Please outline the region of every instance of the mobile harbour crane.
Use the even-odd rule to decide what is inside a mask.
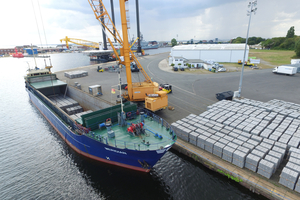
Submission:
[[[166,108],[168,105],[168,99],[167,92],[163,91],[159,91],[159,84],[152,81],[143,68],[131,50],[128,40],[128,35],[127,28],[128,30],[125,4],[129,0],[119,0],[120,6],[120,10],[122,27],[123,41],[110,17],[102,1],[103,0],[88,0],[97,20],[99,20],[106,29],[117,41],[121,45],[120,52],[120,58],[118,56],[119,64],[125,66],[127,82],[128,93],[124,93],[123,96],[126,99],[130,101],[145,101],[145,108],[154,112],[155,111]],[[131,71],[131,62],[135,62],[140,71],[146,79],[142,82],[132,82]],[[117,56],[116,52],[116,51],[109,37],[108,40]]]

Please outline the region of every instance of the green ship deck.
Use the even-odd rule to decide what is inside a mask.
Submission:
[[[115,133],[115,138],[109,138],[108,136],[106,127],[99,129],[94,130],[86,135],[92,138],[103,142],[115,147],[124,149],[125,148],[135,150],[156,150],[161,149],[167,146],[175,143],[176,139],[172,139],[173,135],[169,128],[167,128],[157,121],[153,120],[154,119],[150,117],[146,117],[148,118],[144,118],[144,124],[145,134],[138,136],[134,136],[127,132],[127,128],[131,125],[121,127],[117,124],[113,124],[112,129]],[[134,124],[141,122],[135,118],[134,120],[127,120],[127,124],[135,123]],[[161,139],[154,135],[157,134],[162,136]]]

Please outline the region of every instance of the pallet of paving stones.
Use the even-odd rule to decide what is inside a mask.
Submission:
[[[75,120],[79,118],[81,118],[81,116],[89,113],[94,112],[91,110],[86,110],[88,111],[80,112],[69,116],[74,120]]]
[[[83,108],[80,106],[78,102],[67,96],[57,95],[49,97],[49,98],[52,102],[54,104],[63,110],[69,115],[72,115],[78,113],[83,112]]]
[[[288,158],[288,161],[286,165],[282,171],[280,177],[279,183],[293,190],[293,189],[298,192],[300,192],[300,183],[299,179],[300,171],[300,162],[299,157],[300,159],[300,154],[295,152],[292,152]]]
[[[291,189],[292,190],[294,190],[295,186],[296,183],[299,177],[299,173],[293,170],[286,167],[284,167],[280,175],[280,178],[279,183]]]
[[[78,71],[74,71],[66,72],[64,74],[65,77],[70,78],[70,79],[83,77],[88,76],[88,72],[87,71],[79,70]]]
[[[229,101],[223,100],[207,107],[207,111],[203,112],[199,116],[192,114],[184,118],[173,123],[172,127],[174,131],[179,137],[192,144],[242,168],[244,167],[250,170],[258,173],[269,179],[276,170],[286,156],[296,163],[295,153],[300,155],[300,151],[299,147],[300,143],[300,105],[278,100],[273,100],[266,103],[248,99]]]

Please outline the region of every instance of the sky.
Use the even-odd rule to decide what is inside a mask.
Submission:
[[[153,40],[170,42],[173,37],[179,41],[186,41],[192,39],[196,41],[201,40],[213,40],[218,37],[219,40],[229,40],[238,37],[246,37],[249,19],[247,15],[249,0],[139,0],[140,26],[140,30],[143,35],[144,40],[150,41]],[[73,38],[83,39],[96,42],[102,42],[102,30],[100,24],[96,19],[88,0],[16,0],[12,1],[1,1],[0,11],[1,23],[0,49],[9,46],[39,44],[60,44],[60,40],[66,36]],[[300,7],[299,0],[257,0],[257,10],[256,14],[251,16],[249,37],[255,36],[264,38],[281,37],[285,37],[287,32],[291,26],[295,26],[295,34],[300,36]],[[136,9],[135,0],[129,0],[128,4],[130,24],[130,28],[128,32],[130,38],[137,38],[136,23]],[[119,1],[114,0],[116,24],[117,30],[122,34],[120,18]],[[109,14],[111,14],[110,0],[102,0]]]

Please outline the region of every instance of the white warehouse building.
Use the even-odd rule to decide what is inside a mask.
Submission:
[[[173,58],[181,58],[189,60],[192,59],[197,59],[202,60],[205,62],[211,61],[218,62],[226,62],[237,63],[239,59],[240,60],[243,60],[245,45],[246,44],[192,44],[188,45],[184,45],[176,46],[172,47],[170,55],[169,64],[172,64],[175,59]],[[246,55],[245,60],[248,60],[249,48],[247,44]]]

